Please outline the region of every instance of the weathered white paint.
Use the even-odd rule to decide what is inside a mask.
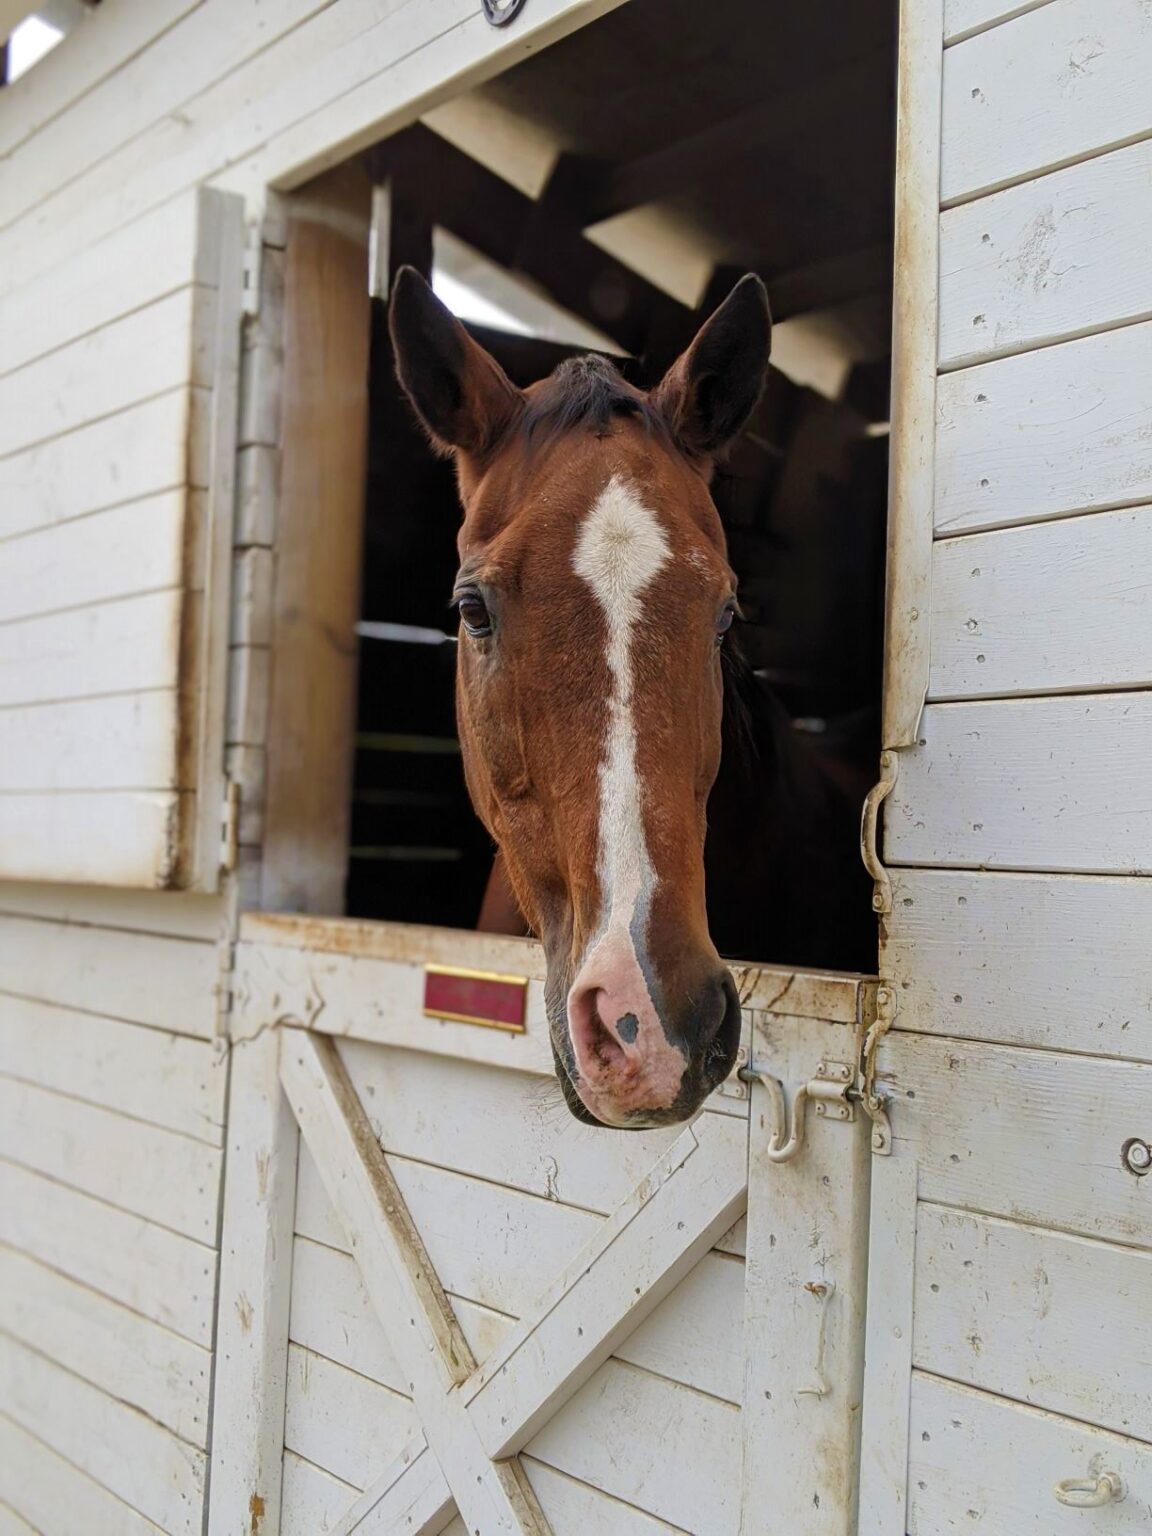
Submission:
[[[1148,1445],[918,1373],[913,1379],[913,1414],[909,1450],[909,1536],[951,1536],[960,1520],[978,1530],[981,1523],[1001,1536],[1030,1536],[1039,1529],[1049,1536],[1134,1536],[1147,1530],[1152,1498],[1152,1449]],[[1058,1480],[1095,1477],[1098,1469],[1119,1472],[1128,1490],[1125,1501],[1096,1511],[1061,1507],[1053,1493]]]
[[[940,190],[946,203],[1144,136],[1150,128],[1145,84],[1152,70],[1152,17],[1142,5],[1126,0],[1055,0],[947,50],[945,56]]]
[[[118,1113],[0,1076],[0,1156],[211,1246],[215,1242],[222,1157],[220,1150],[188,1136],[127,1118]]]
[[[342,1515],[356,1497],[359,1491],[355,1486],[342,1481],[285,1448],[283,1460],[283,1509],[280,1525],[280,1536],[312,1536],[333,1531]]]
[[[941,219],[939,360],[942,367],[954,367],[1152,316],[1152,278],[1146,258],[1152,215],[1152,143],[1145,141],[948,211]]]
[[[1147,454],[1145,432],[1152,405],[1152,324],[1144,323],[941,376],[939,383],[939,424],[936,442],[935,526],[937,534],[954,534],[1121,505],[1134,505],[1152,499],[1152,462]]]
[[[64,1363],[71,1372],[130,1407],[138,1409],[188,1443],[204,1450],[208,1440],[211,1353],[119,1304],[12,1249],[0,1245],[0,1288],[4,1297],[4,1332],[47,1358]]]
[[[918,1198],[1145,1249],[1152,1248],[1146,1184],[1124,1168],[1120,1151],[1129,1137],[1147,1137],[1152,1067],[1126,1062],[899,1033],[889,1033],[881,1047],[881,1087],[893,1094],[892,1119],[895,1141],[913,1150],[919,1166]]]
[[[379,1468],[388,1463],[410,1436],[417,1424],[411,1400],[293,1344],[289,1349],[287,1407],[284,1429],[285,1447],[359,1489],[369,1483]]]
[[[934,546],[932,592],[933,649],[930,696],[935,699],[1141,687],[1152,685],[1152,506],[938,541]]]
[[[897,1029],[1152,1062],[1152,960],[1145,946],[1132,943],[1132,935],[1152,931],[1152,882],[1142,879],[926,870],[894,870],[894,901],[882,949],[881,971],[898,989]]]
[[[6,1495],[36,1524],[24,1528],[35,1533],[52,1528],[62,1509],[83,1529],[113,1536],[160,1536],[160,1528],[8,1418],[0,1414],[0,1497]]]
[[[0,1204],[0,1242],[84,1284],[203,1347],[211,1347],[216,1255],[212,1249],[12,1164],[2,1164],[4,1201]]]
[[[9,1077],[112,1110],[144,1123],[165,1128],[217,1148],[222,1144],[228,1067],[224,1055],[208,1043],[153,1029],[146,1029],[22,997],[0,994],[0,1071]]]
[[[914,1354],[917,1368],[1152,1442],[1152,1407],[1146,1379],[1150,1342],[1147,1298],[1152,1292],[1152,1254],[923,1203],[918,1211]]]
[[[863,1384],[870,1123],[858,1110],[855,1124],[818,1117],[810,1105],[803,1148],[792,1161],[777,1164],[767,1155],[771,1141],[786,1128],[776,1126],[771,1097],[763,1082],[753,1087],[748,1158],[748,1232],[744,1318],[743,1470],[741,1531],[746,1536],[764,1536],[773,1531],[804,1531],[807,1536],[857,1536],[858,1441]],[[855,1064],[861,1043],[858,1028],[776,1017],[759,1020],[752,1036],[751,1066],[783,1084],[788,1109],[794,1109],[797,1090],[815,1075],[821,1062]]]
[[[944,17],[944,32],[946,45],[953,43],[1044,4],[1050,4],[1050,0],[991,0],[945,0]]]
[[[288,1367],[288,1322],[298,1139],[295,1123],[278,1085],[279,1037],[271,1032],[259,1038],[234,1044],[229,1099],[228,1166],[220,1240],[220,1308],[217,1325],[209,1522],[212,1532],[242,1531],[259,1509],[269,1531],[278,1530],[281,1501],[281,1474]]]
[[[886,660],[881,744],[894,749],[914,745],[928,684],[931,528],[926,512],[933,499],[939,263],[939,140],[941,105],[941,44],[943,0],[903,0],[900,11],[897,81],[895,238],[892,377],[885,634]]]
[[[931,705],[922,722],[923,749],[907,754],[888,804],[886,855],[892,863],[1138,874],[1152,870],[1152,801],[1147,794],[1149,756],[1152,751],[1152,694],[1138,692]]]
[[[179,1441],[140,1411],[129,1408],[0,1333],[0,1374],[5,1383],[5,1412],[27,1430],[173,1536],[199,1536],[206,1461],[203,1453]]]

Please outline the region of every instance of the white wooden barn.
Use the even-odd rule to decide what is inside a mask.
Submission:
[[[690,1129],[623,1136],[584,1127],[541,1099],[551,1072],[538,949],[531,941],[343,916],[365,468],[370,243],[379,258],[380,203],[362,153],[420,120],[534,198],[555,144],[491,88],[507,73],[654,0],[530,0],[495,26],[480,0],[103,0],[38,64],[0,90],[0,1531],[5,1536],[314,1536],[323,1532],[669,1536],[1119,1536],[1152,1530],[1152,511],[1152,9],[1147,0],[902,0],[899,47],[883,757],[864,830],[880,933],[873,977],[739,967],[748,1076],[729,1080]],[[426,1016],[425,974],[439,967],[524,980],[524,1030]],[[615,254],[671,292],[692,250],[653,224]],[[803,1141],[778,1161],[776,1081]],[[4,31],[34,7],[2,0]]]

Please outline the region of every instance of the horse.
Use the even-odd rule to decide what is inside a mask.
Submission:
[[[708,488],[714,465],[759,402],[769,361],[771,328],[766,290],[754,274],[741,279],[654,390],[640,390],[599,355],[566,360],[547,378],[519,390],[411,268],[401,268],[393,284],[389,319],[398,379],[434,449],[454,459],[462,512],[453,600],[459,616],[456,710],[466,782],[475,809],[495,843],[516,903],[546,951],[546,1010],[557,1077],[571,1113],[588,1124],[638,1130],[687,1121],[733,1068],[740,1036],[740,1001],[709,926],[709,914],[728,953],[771,933],[771,952],[804,964],[826,937],[850,965],[867,956],[868,886],[857,855],[851,799],[741,661],[732,633],[739,605],[721,522]]]

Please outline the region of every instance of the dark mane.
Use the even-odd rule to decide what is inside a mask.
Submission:
[[[583,428],[600,436],[608,435],[614,418],[626,416],[640,420],[649,431],[667,433],[667,425],[647,395],[629,383],[609,358],[594,353],[565,361],[545,380],[530,392],[522,422],[523,431],[530,443],[555,438]]]

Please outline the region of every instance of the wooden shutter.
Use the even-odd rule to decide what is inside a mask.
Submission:
[[[223,774],[224,699],[243,250],[242,203],[235,197],[201,190],[173,201],[14,292],[0,291],[0,878],[212,890],[218,880]]]

